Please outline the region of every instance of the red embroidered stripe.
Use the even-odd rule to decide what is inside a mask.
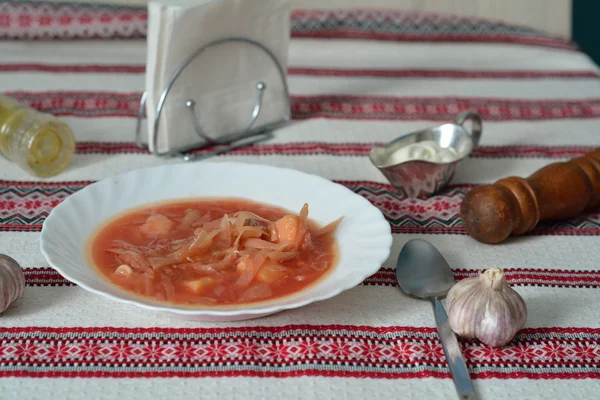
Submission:
[[[122,73],[141,74],[145,73],[145,65],[60,65],[33,63],[25,64],[21,63],[19,64],[0,64],[0,72],[38,72],[61,73]]]
[[[316,95],[314,96],[294,96],[292,104],[292,111],[294,118],[301,119],[318,117],[331,118],[368,119],[449,120],[459,112],[470,109],[476,110],[486,120],[512,120],[582,118],[595,118],[600,116],[600,99],[576,100],[521,100],[490,98],[473,98],[443,97],[431,98],[421,97],[405,98],[386,96],[358,96]]]
[[[466,42],[481,42],[514,43],[544,46],[573,50],[577,48],[574,43],[550,36],[529,28],[507,25],[489,20],[431,13],[390,10],[357,9],[345,10],[320,10],[295,10],[292,16],[292,37],[368,39],[401,41]]]
[[[348,69],[326,68],[290,67],[287,75],[296,76],[337,77],[366,77],[389,78],[424,78],[477,79],[543,79],[547,78],[568,79],[578,79],[599,78],[600,74],[596,71],[519,71],[507,70],[503,71],[485,70],[440,70],[432,69],[428,70],[412,69],[403,70],[383,69]],[[120,73],[141,74],[145,73],[145,65],[103,65],[99,64],[85,65],[64,65],[31,63],[26,64],[0,64],[0,72],[38,72],[61,73]]]
[[[427,199],[400,198],[391,186],[375,182],[337,181],[354,192],[364,197],[381,210],[391,226],[392,233],[434,234],[466,234],[460,219],[460,205],[465,194],[473,185],[450,186],[438,195]],[[65,198],[88,184],[67,182],[49,183],[42,185],[5,181],[0,182],[0,231],[31,232],[39,231],[45,218],[54,207]],[[569,219],[557,221],[542,221],[529,235],[566,235],[595,236],[600,235],[600,211],[595,211]]]
[[[561,270],[518,268],[506,268],[504,271],[507,281],[513,286],[561,287],[580,288],[600,288],[600,271],[590,270]],[[369,285],[397,286],[397,283],[394,269],[382,268],[375,274],[365,280],[362,284]],[[470,269],[453,269],[455,280],[460,280],[479,275],[482,271]]]
[[[561,287],[568,288],[600,288],[600,271],[588,270],[561,270],[518,268],[505,268],[504,272],[508,282],[513,286]],[[29,268],[24,270],[25,279],[28,286],[73,286],[76,285],[61,276],[58,272],[51,268]],[[393,286],[397,286],[396,278],[394,269],[382,268],[375,274],[363,281],[361,285]],[[454,278],[458,280],[479,275],[482,271],[471,269],[454,269]]]
[[[395,335],[394,337],[408,337],[435,338],[437,334],[437,329],[433,327],[395,326],[379,326],[330,324],[324,325],[296,324],[279,326],[257,326],[206,328],[199,327],[195,328],[137,327],[133,328],[108,326],[96,327],[54,327],[48,326],[0,327],[0,339],[10,335],[21,337],[32,335],[39,337],[53,337],[57,338],[61,335],[91,335],[99,338],[110,339],[115,335],[138,335],[149,340],[167,335],[174,336],[173,340],[178,339],[184,340],[188,339],[193,335],[220,335],[250,333],[255,337],[279,335],[283,338],[290,336],[290,332],[301,332],[313,329],[335,333],[374,335]],[[520,331],[519,337],[533,341],[545,339],[559,340],[566,338],[573,340],[583,340],[587,338],[600,339],[600,328],[580,327],[544,327],[540,328],[527,328]]]
[[[411,41],[512,43],[550,47],[571,50],[577,49],[574,44],[559,38],[551,37],[532,29],[479,19],[437,15],[429,13],[413,13],[394,10],[353,10],[295,10],[291,16],[291,37],[296,38],[330,38]],[[94,4],[55,4],[44,2],[9,2],[0,3],[0,38],[18,40],[45,39],[144,39],[147,31],[147,17],[145,7],[116,7]]]
[[[431,34],[427,35],[397,32],[399,33],[378,32],[349,29],[328,30],[321,30],[313,32],[293,32],[291,37],[296,38],[331,39],[348,39],[411,42],[434,42],[443,43],[447,42],[500,43],[540,46],[573,51],[578,50],[573,44],[552,38],[536,37],[531,37],[516,35],[486,35],[478,36],[466,34]]]
[[[48,327],[0,328],[0,376],[45,377],[78,377],[87,376],[124,377],[174,376],[181,377],[224,376],[288,377],[305,375],[394,378],[425,377],[449,377],[444,354],[434,328],[345,326],[335,325],[293,325],[278,327],[204,329],[124,328],[52,328]],[[587,328],[523,329],[506,347],[490,348],[477,342],[462,342],[461,346],[471,373],[475,378],[579,378],[600,376],[600,330]]]
[[[71,282],[66,279],[59,273],[55,270],[51,268],[29,268],[23,270],[26,285],[31,286],[75,286],[75,284]]]
[[[235,149],[226,154],[231,155],[284,155],[288,156],[299,155],[363,156],[368,156],[373,146],[381,146],[385,144],[379,142],[365,143],[353,143],[303,142],[281,144],[259,144]],[[501,158],[571,158],[581,156],[595,148],[594,146],[556,146],[523,145],[519,146],[479,146],[473,150],[470,157]],[[77,143],[77,154],[149,154],[148,150],[140,148],[133,142],[89,142],[83,141]],[[202,154],[213,150],[208,148],[203,150],[193,151],[194,154]]]
[[[80,4],[66,3],[6,1],[0,4],[0,38],[17,40],[48,39],[109,39],[114,38],[141,39],[145,37],[147,29],[147,14],[145,8],[104,6],[92,4]]]
[[[600,118],[600,99],[572,100],[528,100],[489,98],[360,96],[342,95],[317,95],[315,96],[291,96],[292,117],[296,119],[325,118],[377,120],[452,120],[459,112],[470,109],[478,111],[484,119],[489,121],[516,120],[571,119]],[[13,91],[5,93],[37,109],[57,115],[66,116],[95,117],[136,117],[141,93],[52,91],[43,92]]]
[[[388,372],[382,373],[376,372],[350,371],[324,371],[305,369],[299,372],[295,370],[287,372],[258,372],[234,370],[189,372],[184,370],[174,372],[168,371],[148,372],[115,372],[108,373],[101,371],[54,371],[32,370],[0,371],[0,377],[33,378],[159,378],[197,378],[220,377],[250,377],[273,378],[324,377],[386,379],[451,378],[450,373],[441,373],[434,371],[410,372],[398,373]],[[600,372],[594,370],[582,372],[578,369],[571,372],[564,372],[548,373],[530,366],[526,372],[508,372],[504,373],[488,372],[478,372],[470,376],[480,379],[567,379],[600,379]],[[422,366],[423,371],[427,366]]]
[[[312,76],[323,77],[321,76],[344,77],[369,77],[392,78],[424,78],[477,79],[533,79],[552,78],[569,79],[596,78],[600,77],[600,73],[596,71],[512,71],[508,70],[504,71],[480,70],[441,70],[433,69],[429,70],[413,69],[401,70],[379,69],[344,69],[322,68],[293,67],[288,69],[288,75]]]
[[[287,337],[292,331],[296,333],[306,331],[316,327],[306,324],[293,324],[295,325],[273,326],[207,328],[149,328],[137,327],[133,328],[105,326],[101,327],[35,327],[31,326],[23,327],[0,327],[0,339],[11,335],[19,337],[29,337],[29,336],[58,338],[62,335],[74,336],[79,335],[85,335],[94,338],[103,338],[107,340],[120,335],[133,335],[142,339],[159,338],[166,336],[172,336],[174,340],[187,340],[196,335],[240,335],[251,332],[255,337],[261,337],[265,335]],[[345,325],[331,324],[319,326],[320,330],[334,332],[343,331],[348,334],[361,334],[370,335],[377,334],[381,335],[392,334],[399,335],[403,337],[407,335],[416,335],[425,338],[435,335],[436,329],[427,327],[397,326],[389,326],[375,327],[363,325]],[[582,332],[588,334],[596,334],[599,329],[587,328],[538,328],[525,330],[531,334],[557,332],[561,334],[567,334],[574,335]]]

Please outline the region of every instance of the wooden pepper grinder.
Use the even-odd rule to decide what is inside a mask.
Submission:
[[[502,179],[491,185],[481,185],[468,192],[461,205],[461,217],[467,233],[478,241],[489,244],[501,243],[511,235],[521,235],[532,230],[541,220],[558,220],[572,217],[580,213],[595,208],[600,202],[600,147],[581,157],[564,162],[552,163],[542,168],[526,179],[519,177],[509,177]]]

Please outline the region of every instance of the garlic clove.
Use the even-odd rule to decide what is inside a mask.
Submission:
[[[15,260],[8,256],[0,253],[0,313],[4,312],[10,305],[22,296],[25,284],[24,274],[20,266]]]
[[[446,301],[450,326],[457,335],[467,339],[478,339],[483,343],[492,347],[501,347],[510,341],[518,331],[524,327],[527,317],[527,308],[524,300],[506,281],[503,270],[499,268],[490,268],[477,277],[467,278],[457,282],[448,293]]]

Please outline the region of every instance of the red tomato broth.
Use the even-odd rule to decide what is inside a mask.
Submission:
[[[244,252],[253,251],[245,248],[244,244],[251,243],[260,246],[277,246],[271,239],[282,234],[273,226],[282,225],[286,228],[285,220],[294,220],[299,215],[277,207],[241,199],[203,199],[155,204],[129,211],[110,220],[90,238],[89,252],[92,263],[101,274],[112,283],[134,294],[161,302],[191,306],[228,306],[268,301],[297,293],[316,283],[334,268],[337,262],[337,244],[332,223],[327,230],[306,217],[306,236],[299,248],[289,248],[290,240],[285,241],[277,247],[288,246],[277,255],[267,249],[257,250],[273,257],[281,257],[281,262],[267,258],[254,274],[237,265],[244,264]],[[206,252],[188,257],[186,250],[201,235],[209,242],[211,233],[225,225],[223,218],[226,214],[230,226],[234,226],[236,213],[248,211],[269,221],[263,222],[253,220],[245,226],[260,225],[247,231],[258,232],[262,229],[265,233],[258,238],[241,236],[238,247],[242,253],[226,255],[226,235],[222,229],[212,240],[212,244]],[[256,260],[255,264],[260,263],[261,255],[254,251],[247,259]],[[120,274],[117,270],[122,264],[131,268],[123,270],[128,274]],[[172,264],[166,261],[169,256],[180,259]],[[183,242],[183,249],[175,250]],[[132,253],[142,252],[141,257]]]

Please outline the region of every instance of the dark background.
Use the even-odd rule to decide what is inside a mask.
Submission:
[[[600,66],[600,0],[573,0],[572,25],[573,41]]]

